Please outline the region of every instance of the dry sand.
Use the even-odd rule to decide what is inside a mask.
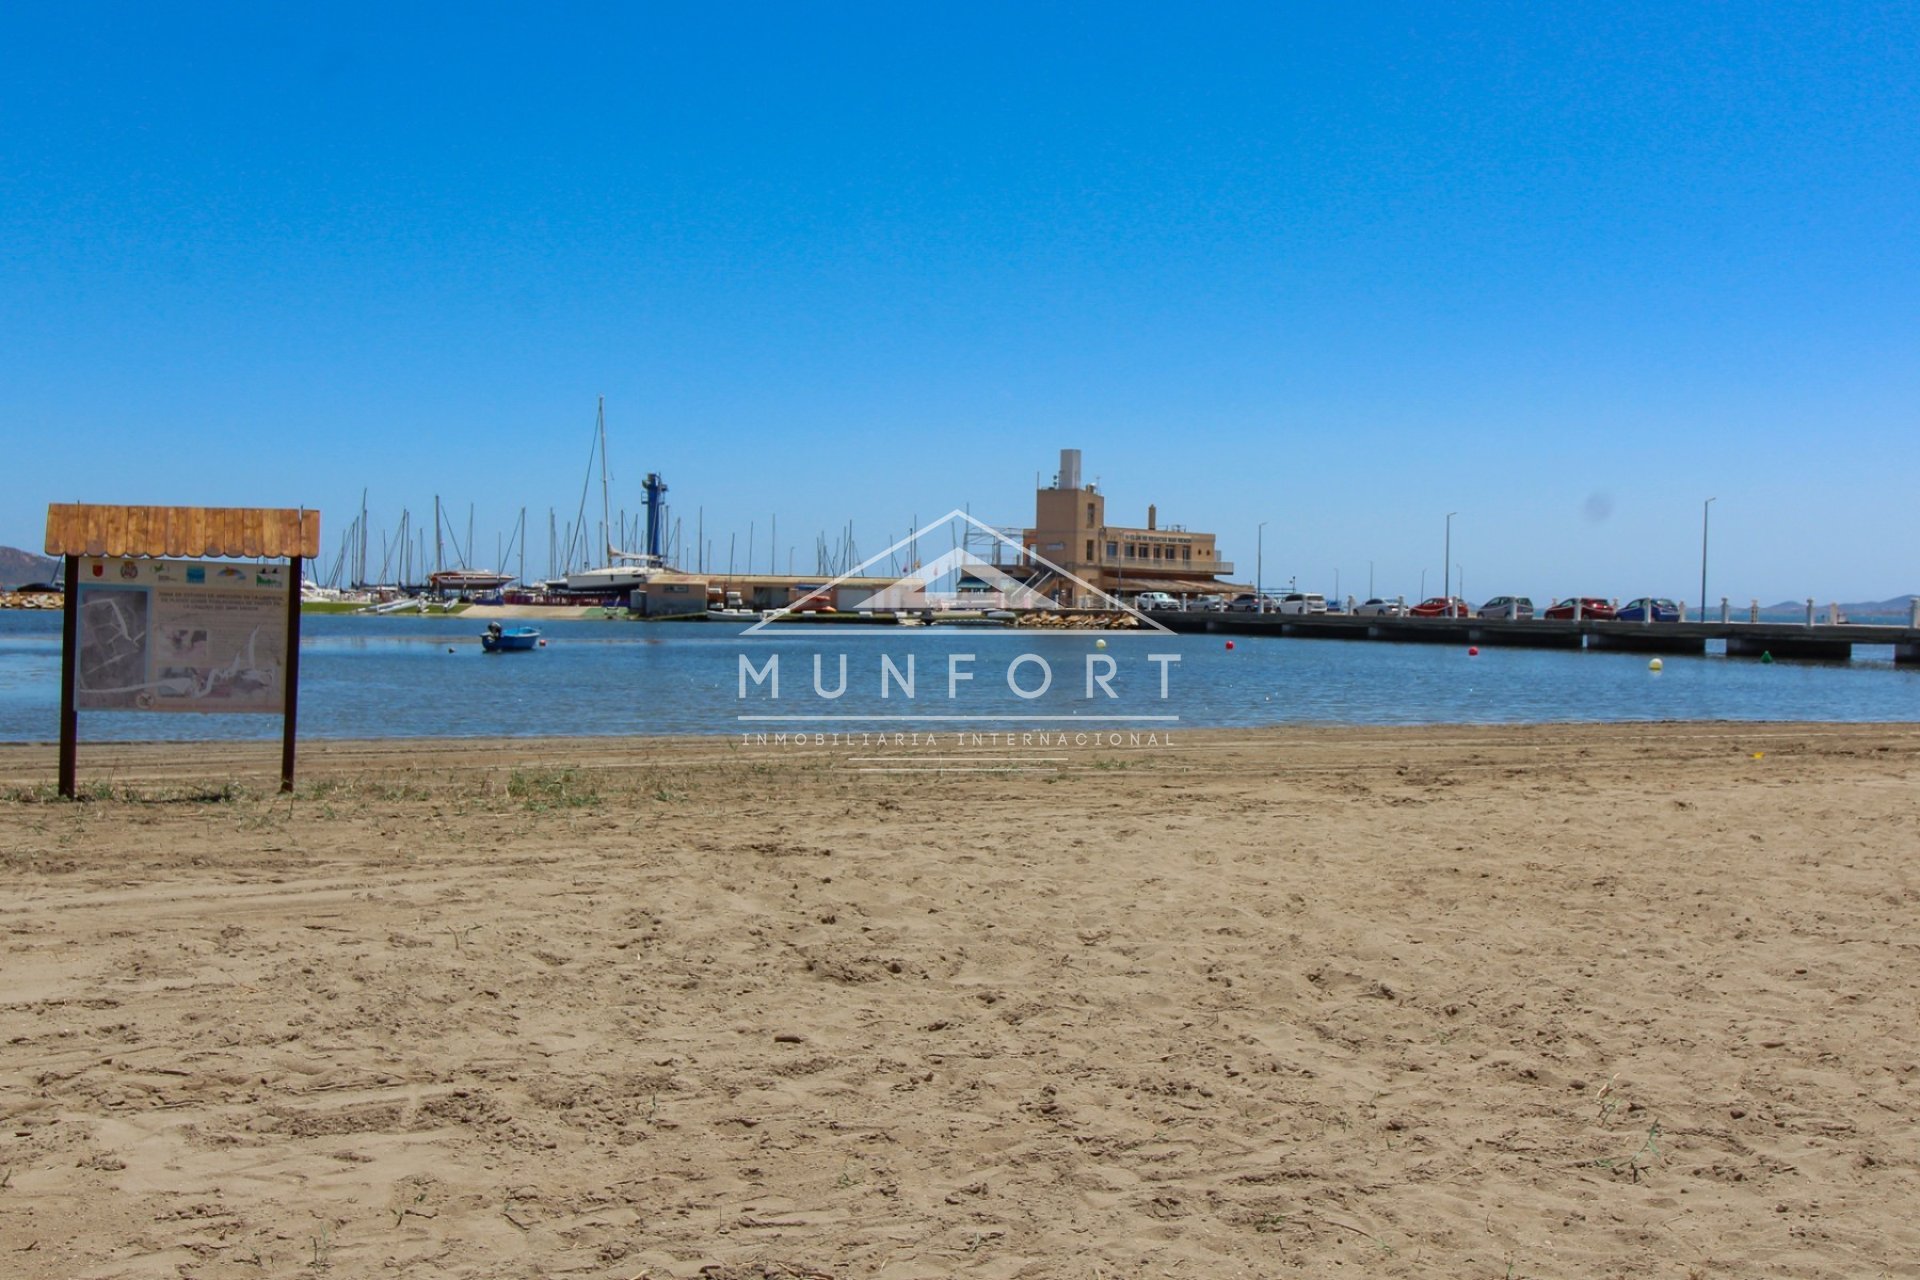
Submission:
[[[771,753],[722,742],[309,745],[297,798],[272,799],[273,747],[84,748],[85,804],[49,803],[50,748],[0,748],[10,792],[0,799],[0,1276],[1211,1277],[1215,1276],[1594,1277],[1914,1276],[1920,1255],[1920,984],[1920,727],[1619,726],[1180,734],[1171,748],[1061,751],[1060,774],[858,773],[872,749]]]

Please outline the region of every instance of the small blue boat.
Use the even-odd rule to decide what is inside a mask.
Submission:
[[[482,649],[488,653],[530,651],[542,644],[541,633],[537,628],[522,627],[504,631],[499,622],[490,622],[481,637]]]

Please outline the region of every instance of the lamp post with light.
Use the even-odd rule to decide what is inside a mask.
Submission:
[[[1701,587],[1700,619],[1705,622],[1707,615],[1708,543],[1711,502],[1718,500],[1716,495],[1705,500],[1703,504]]]
[[[1264,521],[1257,525],[1256,577],[1256,612],[1265,613],[1265,599],[1263,585],[1263,544],[1264,528],[1268,522]]]

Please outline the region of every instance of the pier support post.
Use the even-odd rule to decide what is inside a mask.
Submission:
[[[1673,634],[1674,629],[1665,627],[1655,630],[1635,627],[1630,622],[1623,630],[1608,630],[1606,624],[1600,624],[1586,637],[1587,647],[1593,650],[1604,650],[1684,654],[1704,654],[1707,639],[1703,636]]]
[[[1769,628],[1768,634],[1758,635],[1729,635],[1726,640],[1728,657],[1757,657],[1765,653],[1776,659],[1796,659],[1834,661],[1848,661],[1852,655],[1852,643],[1846,640],[1814,639],[1783,628]]]

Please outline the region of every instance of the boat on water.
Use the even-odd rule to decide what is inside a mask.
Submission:
[[[521,627],[506,631],[497,621],[489,623],[481,638],[483,650],[488,653],[531,651],[543,643],[540,630],[532,627]]]

